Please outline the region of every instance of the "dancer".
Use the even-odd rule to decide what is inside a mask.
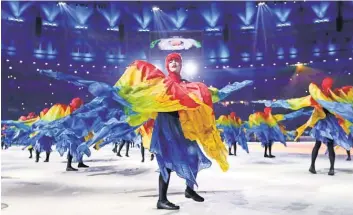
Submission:
[[[138,136],[137,141],[134,141],[138,144],[136,145],[140,145],[141,154],[142,158],[141,162],[144,162],[145,160],[145,149],[149,150],[150,152],[150,148],[153,130],[154,124],[154,120],[150,119],[136,130],[139,135]],[[152,152],[151,155],[150,159],[152,162],[154,158],[154,154]]]
[[[180,209],[177,205],[170,203],[167,198],[167,191],[171,171],[175,171],[177,175],[185,179],[187,183],[187,187],[185,191],[185,196],[196,201],[203,201],[203,198],[196,193],[193,188],[196,183],[196,176],[199,171],[210,166],[211,162],[203,153],[197,144],[201,144],[206,154],[217,161],[224,172],[228,169],[229,165],[226,159],[227,151],[222,142],[216,126],[213,111],[213,102],[217,102],[228,96],[231,92],[252,84],[251,80],[232,84],[220,90],[214,88],[209,89],[202,83],[187,83],[181,79],[180,74],[182,64],[181,55],[174,53],[167,56],[166,61],[168,76],[166,76],[154,66],[144,61],[135,61],[130,65],[114,87],[99,82],[84,80],[77,77],[49,71],[40,71],[51,77],[67,81],[79,86],[88,86],[89,90],[96,98],[78,110],[78,112],[67,117],[57,125],[67,131],[74,131],[75,135],[84,135],[88,131],[93,130],[97,131],[97,135],[89,141],[80,145],[79,150],[85,151],[94,141],[105,138],[110,140],[130,134],[149,119],[155,119],[150,149],[155,155],[160,168],[159,187],[159,199],[157,203],[157,208],[175,210]],[[85,124],[78,129],[72,127],[79,121]],[[95,124],[88,120],[97,118],[98,114],[100,123]]]
[[[223,138],[229,148],[229,155],[233,155],[236,156],[237,148],[237,142],[248,154],[249,152],[246,137],[243,126],[242,120],[238,117],[237,117],[235,112],[231,112],[229,116],[223,115],[220,116],[217,121],[217,127],[221,129]],[[234,154],[231,153],[231,149],[233,145],[234,149]]]
[[[83,104],[82,100],[78,98],[74,98],[68,106],[63,104],[56,104],[49,108],[45,108],[38,117],[33,112],[25,116],[21,116],[18,121],[9,120],[1,122],[16,127],[18,134],[11,139],[24,145],[33,145],[36,152],[36,157],[35,161],[39,162],[40,153],[44,151],[46,152],[46,157],[45,161],[48,163],[52,144],[55,144],[58,152],[62,155],[68,150],[68,162],[67,171],[76,171],[71,165],[72,157],[71,155],[74,154],[77,161],[79,161],[79,167],[89,167],[82,163],[82,156],[76,156],[78,155],[76,151],[78,146],[86,140],[79,138],[71,133],[66,133],[57,129],[51,128],[43,131],[40,129],[48,124],[55,124],[63,118],[69,115],[79,108]]]
[[[272,146],[275,141],[281,142],[286,147],[286,138],[283,126],[282,129],[279,124],[282,121],[289,120],[297,117],[303,115],[307,115],[312,112],[306,112],[303,110],[297,111],[287,114],[280,114],[272,115],[272,108],[266,107],[263,112],[257,112],[249,116],[249,120],[246,124],[247,131],[247,135],[255,134],[257,138],[261,143],[262,147],[265,147],[264,156],[266,158],[276,158],[272,153]]]
[[[353,112],[350,108],[353,98],[346,95],[353,95],[353,89],[349,86],[332,91],[333,82],[332,78],[326,77],[321,84],[321,89],[314,83],[309,84],[309,89],[310,95],[301,98],[285,100],[269,101],[259,101],[267,106],[278,107],[283,107],[289,109],[296,110],[307,107],[311,107],[314,109],[311,116],[307,122],[296,130],[297,131],[297,135],[296,139],[298,139],[308,127],[312,127],[311,134],[316,140],[312,153],[311,164],[309,170],[312,174],[316,174],[315,163],[322,142],[326,144],[329,152],[330,167],[328,175],[332,176],[335,174],[334,169],[335,157],[334,146],[337,145],[349,150],[351,146],[346,134],[343,129],[339,124],[335,114],[346,120],[353,121],[353,116],[347,113]],[[341,92],[341,94],[336,94],[333,92]],[[345,101],[349,104],[344,104]]]

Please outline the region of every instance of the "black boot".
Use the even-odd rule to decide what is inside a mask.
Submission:
[[[40,152],[36,150],[36,157],[35,162],[39,162],[39,158]]]
[[[144,154],[145,150],[144,148],[141,143],[141,149],[140,147],[142,159],[141,162],[144,162],[145,160],[145,152]]]
[[[87,168],[90,166],[85,165],[82,160],[80,163],[79,161],[78,168]]]
[[[309,170],[309,172],[313,173],[311,174],[315,174],[317,173],[315,169],[315,165],[316,159],[318,155],[319,150],[321,146],[321,141],[318,141],[318,139],[315,143],[315,144],[313,148],[312,154],[311,163]]]
[[[66,171],[78,171],[78,169],[73,168],[72,165],[72,161],[73,157],[69,152],[68,155],[68,160],[67,164]]]
[[[273,143],[271,142],[269,145],[269,158],[275,158],[274,154],[273,156],[272,153],[272,147]]]
[[[315,169],[315,166],[310,166],[309,171],[310,172],[313,174],[316,174],[317,173]]]
[[[50,152],[46,152],[46,158],[44,162],[49,162]]]
[[[125,143],[125,141],[123,141],[119,144],[118,153],[117,151],[117,156],[122,157],[120,153]]]
[[[168,173],[168,178],[167,182],[164,181],[162,176],[160,173],[159,180],[159,199],[157,203],[157,209],[174,210],[179,210],[180,207],[168,201],[167,196],[167,192],[169,184],[171,170],[167,169]]]
[[[199,195],[192,189],[188,186],[187,187],[185,191],[185,196],[186,198],[190,198],[197,202],[203,202],[204,200],[204,198]]]
[[[236,141],[233,146],[234,150],[234,156],[236,156],[237,151],[237,147],[236,143],[237,145]]]
[[[351,161],[351,159],[350,150],[345,151],[347,152],[347,157],[346,161]]]
[[[268,146],[266,145],[265,144],[265,149],[264,156],[265,158],[269,157],[267,153]]]
[[[129,157],[129,150],[131,142],[127,142],[126,145],[126,152],[125,156],[128,157]]]
[[[114,152],[112,153],[117,153],[117,143],[114,143],[114,147],[112,151]]]
[[[29,158],[31,159],[32,157],[33,148],[29,148],[31,149],[28,149],[30,154]]]
[[[154,157],[154,154],[151,154],[151,159],[149,160],[153,161]]]
[[[229,155],[233,155],[231,152],[231,145],[229,148]]]
[[[335,141],[331,140],[327,143],[327,147],[329,152],[330,168],[330,171],[329,169],[328,175],[332,176],[336,173],[334,171],[335,155],[334,146],[334,142]]]

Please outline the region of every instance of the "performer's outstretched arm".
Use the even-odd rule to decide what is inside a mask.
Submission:
[[[312,115],[313,111],[314,110],[309,110],[301,109],[297,111],[296,111],[286,114],[277,114],[273,115],[275,119],[279,122],[281,121],[293,119],[301,116],[308,116]]]
[[[266,105],[264,106],[271,107],[280,107],[293,110],[298,110],[302,108],[311,106],[311,96],[309,95],[304,97],[291,99],[285,100],[278,100],[274,101],[270,100],[261,100],[251,102],[253,103],[262,103]]]
[[[219,89],[212,87],[209,88],[210,93],[211,91],[212,97],[212,102],[215,103],[221,101],[227,97],[233,92],[241,89],[245,87],[253,84],[253,81],[249,80],[244,80],[246,81],[239,82],[235,82],[226,86],[219,90]]]

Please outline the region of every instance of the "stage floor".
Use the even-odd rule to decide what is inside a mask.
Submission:
[[[1,197],[2,208],[1,212],[5,215],[54,215],[89,214],[96,215],[123,214],[127,215],[136,214],[215,214],[280,215],[284,214],[333,215],[353,215],[353,162],[345,161],[344,151],[338,149],[336,159],[336,175],[332,177],[327,175],[329,164],[328,157],[323,154],[326,147],[322,147],[321,154],[318,158],[316,168],[319,174],[313,175],[308,172],[312,143],[289,143],[287,148],[277,144],[272,153],[278,157],[273,159],[263,158],[263,149],[256,144],[250,144],[250,155],[239,149],[238,156],[229,156],[230,170],[224,174],[214,161],[211,168],[200,172],[198,178],[199,187],[196,191],[205,198],[205,202],[198,203],[184,197],[185,182],[172,173],[169,192],[169,200],[181,206],[180,212],[156,210],[158,169],[156,161],[151,162],[147,152],[145,164],[140,162],[141,158],[139,148],[130,148],[130,157],[117,157],[108,146],[99,151],[92,151],[91,158],[85,158],[85,162],[90,168],[72,172],[65,172],[66,162],[64,157],[60,157],[58,153],[52,153],[50,163],[44,163],[44,152],[39,163],[35,163],[33,159],[28,159],[29,154],[27,150],[22,151],[20,147],[14,147],[1,152]],[[124,148],[121,154],[126,154]]]

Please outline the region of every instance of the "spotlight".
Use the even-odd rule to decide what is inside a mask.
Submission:
[[[159,11],[161,9],[159,7],[155,6],[152,8],[152,11]]]
[[[185,73],[191,76],[196,74],[197,72],[197,65],[193,62],[187,62],[185,66]]]
[[[349,60],[352,60],[352,57],[350,57]]]
[[[66,2],[58,2],[57,5],[60,6],[65,6],[66,4]]]

